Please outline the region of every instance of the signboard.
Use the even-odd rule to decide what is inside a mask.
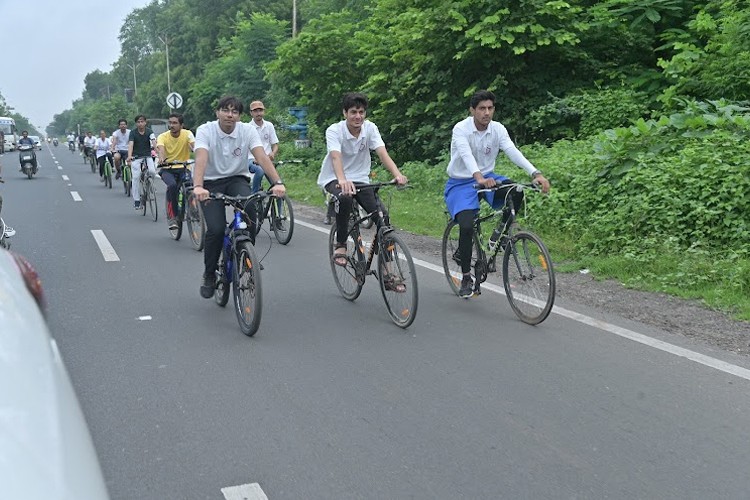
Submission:
[[[172,92],[167,96],[166,101],[168,106],[173,109],[176,109],[181,107],[183,103],[183,99],[181,95],[176,92]]]

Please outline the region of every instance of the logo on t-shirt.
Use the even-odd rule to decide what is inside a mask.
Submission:
[[[360,144],[359,149],[359,151],[362,151],[366,149],[367,145],[366,141],[362,141]]]
[[[242,149],[239,147],[238,147],[233,151],[233,155],[237,157],[241,156]]]
[[[492,150],[493,149],[489,146],[486,146],[485,149],[484,154],[486,155],[490,155]]]

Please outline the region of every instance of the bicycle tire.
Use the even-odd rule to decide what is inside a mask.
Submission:
[[[258,199],[256,203],[256,222],[254,230],[256,236],[260,233],[265,217],[266,210],[270,211],[269,205],[264,206],[263,199]],[[271,200],[271,197],[268,198],[268,204]]]
[[[149,209],[151,213],[152,219],[155,223],[158,219],[158,205],[154,183],[152,178],[150,176],[147,180],[147,185],[146,189],[148,194],[148,201]]]
[[[444,274],[453,293],[458,296],[461,283],[462,275],[463,275],[458,254],[459,228],[458,223],[454,220],[450,220],[447,225],[443,235],[441,247],[441,257]],[[477,256],[481,255],[478,239],[475,234],[472,239],[472,251],[471,270],[475,283],[477,278],[474,274]]]
[[[185,209],[187,228],[193,247],[196,251],[200,251],[204,248],[205,232],[206,230],[201,203],[196,199],[192,192],[188,195],[187,204]]]
[[[331,228],[329,235],[329,260],[334,280],[342,296],[346,299],[352,301],[356,300],[360,295],[365,279],[365,272],[366,260],[362,243],[361,236],[357,227],[352,228],[349,232],[347,240],[347,252],[346,250],[347,263],[346,267],[337,265],[333,260],[334,248],[336,241],[337,225],[334,223]]]
[[[90,155],[89,156],[89,160],[91,168],[91,172],[94,173],[96,172],[96,160],[94,156]]]
[[[229,297],[230,285],[229,277],[226,274],[225,251],[222,249],[216,272],[216,289],[214,295],[215,302],[221,307],[225,307],[228,302]]]
[[[294,213],[292,205],[289,199],[285,196],[278,198],[271,198],[270,221],[275,236],[278,242],[283,245],[287,245],[290,241],[292,237],[294,229]],[[281,205],[280,215],[279,212],[278,204]]]
[[[127,166],[123,167],[122,176],[124,190],[125,197],[130,197],[132,194],[132,182],[131,167]]]
[[[533,233],[526,231],[521,231],[513,235],[504,248],[503,265],[503,282],[506,294],[511,307],[516,315],[525,323],[532,325],[539,324],[547,318],[554,304],[556,288],[555,276],[552,261],[546,247],[539,237]]]
[[[262,282],[259,262],[253,246],[249,241],[239,241],[236,245],[236,249],[234,255],[232,284],[236,316],[241,330],[246,335],[252,337],[257,331],[260,324],[262,313]]]
[[[415,319],[418,307],[418,288],[416,270],[409,250],[399,235],[391,231],[382,235],[378,255],[378,277],[383,298],[391,320],[398,326],[402,328],[408,328]],[[405,288],[402,292],[392,289],[401,285]],[[389,289],[389,279],[395,280],[395,285],[392,281]]]

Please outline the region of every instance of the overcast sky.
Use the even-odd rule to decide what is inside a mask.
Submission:
[[[134,9],[147,5],[151,0],[73,0],[69,1],[49,0],[0,0],[0,34],[2,55],[0,59],[0,92],[14,111],[29,118],[32,124],[42,132],[56,114],[72,107],[72,101],[81,97],[86,74],[95,70],[109,71],[120,54],[119,31],[126,16]]]

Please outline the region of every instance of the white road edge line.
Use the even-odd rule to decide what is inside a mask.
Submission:
[[[226,500],[268,500],[268,497],[267,497],[258,483],[250,483],[250,484],[221,488],[221,492]]]
[[[102,230],[90,230],[102,254],[105,261],[109,262],[120,261],[119,257],[112,246]]]
[[[709,356],[705,355],[626,329],[555,305],[551,312],[616,335],[689,360],[740,378],[750,381],[750,370]],[[413,259],[415,265],[443,274],[442,267],[419,259]],[[295,220],[295,223],[328,235],[330,230],[303,221]],[[500,294],[505,295],[504,289],[485,282],[481,288]]]
[[[75,202],[76,201],[82,201],[82,199],[78,192],[76,191],[72,191],[70,192]]]

